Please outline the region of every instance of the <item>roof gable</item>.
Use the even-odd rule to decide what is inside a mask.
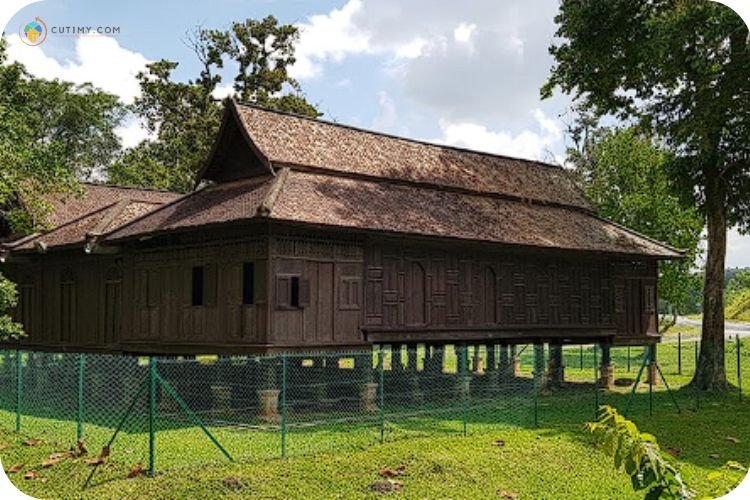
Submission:
[[[232,103],[228,105],[239,121],[258,157],[266,158],[275,168],[286,166],[327,171],[340,175],[379,179],[481,193],[592,210],[592,206],[564,168],[533,161],[517,159],[401,138],[310,118],[272,111],[245,104]],[[215,163],[204,178],[218,180],[217,171],[230,168]]]

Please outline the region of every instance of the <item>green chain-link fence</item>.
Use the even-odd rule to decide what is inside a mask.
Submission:
[[[632,412],[659,412],[701,407],[701,395],[685,388],[695,368],[695,341],[668,342],[658,345],[656,357],[664,377],[648,385],[644,347],[555,346],[535,345],[430,346],[407,349],[376,346],[372,351],[225,357],[199,356],[194,358],[138,357],[89,354],[0,351],[0,426],[64,445],[82,440],[92,456],[111,442],[111,455],[101,474],[138,463],[153,471],[220,461],[250,461],[325,452],[359,449],[386,441],[443,434],[463,435],[519,426],[543,426],[559,423],[580,423],[592,419],[599,404],[610,404]],[[750,351],[734,338],[726,344],[727,370],[731,384],[748,387]],[[614,368],[609,387],[602,364],[608,358]],[[642,365],[643,375],[631,401],[631,392]],[[665,379],[674,392],[666,392]]]

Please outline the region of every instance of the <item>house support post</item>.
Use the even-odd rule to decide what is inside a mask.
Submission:
[[[407,344],[407,377],[408,393],[412,402],[419,404],[423,402],[423,398],[418,377],[418,368],[417,364],[418,360],[418,344]]]
[[[536,384],[536,388],[540,390],[546,386],[545,361],[545,347],[543,343],[536,343],[534,346],[534,369],[533,376]]]
[[[363,383],[360,392],[360,406],[361,410],[370,413],[376,412],[378,408],[377,403],[378,383],[374,381],[373,364],[373,356],[371,351],[367,353],[355,356],[354,361],[355,365],[355,369],[361,376]]]
[[[497,344],[491,343],[486,345],[487,361],[487,365],[485,372],[484,380],[486,381],[485,388],[488,393],[493,393],[497,391],[498,385],[497,360],[496,352],[497,348]]]
[[[656,344],[652,344],[647,346],[646,345],[647,355],[649,360],[647,370],[647,382],[650,386],[659,385],[659,379],[657,363],[656,358]]]
[[[521,377],[521,369],[520,356],[518,352],[518,349],[516,345],[511,345],[510,349],[512,364],[512,377]]]
[[[601,346],[601,362],[599,383],[599,387],[607,389],[611,389],[614,385],[614,366],[611,360],[611,345],[603,343]]]
[[[510,348],[508,345],[502,344],[499,347],[498,377],[499,381],[502,383],[507,382],[511,375],[511,368]]]
[[[563,346],[559,343],[549,344],[549,357],[547,365],[547,387],[554,388],[558,388],[564,386]]]
[[[259,361],[260,388],[258,392],[260,407],[260,418],[264,421],[272,423],[280,422],[281,418],[279,411],[279,397],[281,392],[278,388],[276,358],[268,357],[261,357]]]

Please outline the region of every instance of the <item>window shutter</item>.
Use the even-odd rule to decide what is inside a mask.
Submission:
[[[209,264],[204,267],[204,305],[208,307],[215,307],[217,304],[217,290],[218,286],[217,273],[217,266],[214,264]]]

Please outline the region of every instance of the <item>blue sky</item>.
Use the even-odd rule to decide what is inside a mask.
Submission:
[[[308,98],[319,106],[328,119],[392,133],[510,155],[561,163],[565,146],[567,98],[558,97],[542,102],[537,96],[552,63],[546,49],[552,39],[557,0],[503,0],[467,0],[463,2],[437,2],[433,0],[275,0],[149,1],[109,2],[86,0],[46,0],[21,9],[7,25],[11,57],[26,64],[38,76],[91,82],[130,101],[137,93],[134,76],[147,62],[163,58],[181,62],[176,75],[183,79],[194,77],[198,70],[194,56],[184,43],[185,33],[199,25],[210,28],[225,28],[233,21],[273,14],[283,22],[299,25],[302,33],[298,49],[298,62],[293,69]],[[18,37],[18,28],[38,15],[50,28],[60,26],[118,26],[121,32],[114,37],[49,36],[40,47],[25,46]],[[750,266],[750,238],[731,233],[728,266]],[[130,123],[120,131],[125,144],[133,144],[145,136],[137,123]]]

